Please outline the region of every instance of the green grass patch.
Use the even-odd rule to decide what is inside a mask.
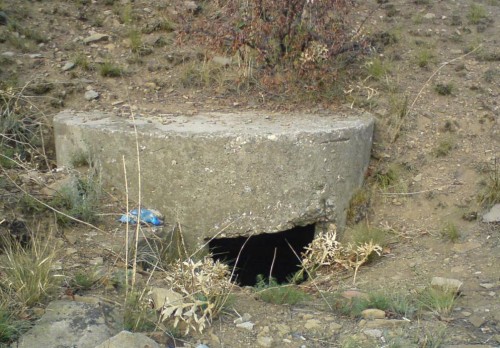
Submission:
[[[442,84],[443,83],[439,83],[435,85],[435,90],[439,95],[446,96],[451,95],[454,89],[454,85],[452,83],[448,83]]]
[[[443,157],[448,156],[455,146],[455,141],[453,137],[449,136],[445,136],[440,139],[437,145],[434,150],[434,153],[436,157]]]
[[[308,295],[299,289],[295,285],[289,284],[285,284],[281,285],[277,283],[275,279],[271,278],[270,280],[265,279],[262,275],[259,275],[255,286],[256,290],[257,297],[261,300],[268,303],[279,304],[288,304],[293,305],[305,300],[308,298]]]
[[[434,59],[434,52],[426,48],[423,48],[418,50],[415,57],[416,64],[421,68],[426,68],[432,63]]]
[[[454,306],[457,296],[455,292],[449,291],[445,291],[441,289],[432,287],[428,287],[420,293],[418,297],[418,301],[420,309],[426,311],[430,311],[435,314],[441,316],[448,316],[451,312]]]
[[[126,300],[123,321],[124,329],[132,332],[150,332],[156,330],[157,316],[154,311],[143,298],[142,293],[136,291],[129,294]]]
[[[453,243],[458,241],[461,237],[461,235],[460,231],[456,225],[450,222],[449,222],[445,224],[445,225],[441,230],[441,234],[442,238]]]
[[[473,3],[469,8],[469,10],[467,14],[467,18],[470,24],[477,24],[481,22],[481,20],[485,19],[487,18],[487,14],[486,10],[483,6],[479,4]]]
[[[112,62],[108,61],[107,61],[100,65],[99,70],[99,74],[104,77],[119,77],[123,75],[124,74],[124,70],[118,65]]]

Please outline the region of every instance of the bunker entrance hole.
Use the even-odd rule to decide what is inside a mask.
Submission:
[[[209,250],[212,254],[214,259],[226,263],[231,269],[235,268],[234,275],[232,280],[242,286],[252,286],[256,285],[258,275],[262,275],[267,280],[270,275],[279,283],[286,283],[296,272],[300,270],[300,262],[299,258],[307,245],[312,242],[315,232],[315,224],[304,226],[298,226],[286,231],[271,233],[265,233],[248,237],[220,238],[209,241]]]

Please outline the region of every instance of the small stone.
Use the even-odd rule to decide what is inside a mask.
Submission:
[[[40,53],[33,53],[28,56],[28,57],[32,58],[30,59],[42,58],[42,54]]]
[[[73,248],[66,248],[65,254],[68,255],[69,255],[73,254],[77,252],[77,249]]]
[[[480,286],[486,289],[490,289],[494,287],[495,285],[496,284],[488,283],[480,283]]]
[[[378,329],[368,329],[363,331],[364,334],[371,337],[378,338],[382,337],[382,331]]]
[[[83,42],[86,44],[92,43],[105,40],[108,40],[109,36],[110,35],[103,34],[99,34],[95,33],[97,34],[93,34],[84,39]]]
[[[166,304],[183,304],[183,296],[177,292],[164,288],[154,287],[149,291],[148,295],[152,303],[154,309],[160,309]]]
[[[219,56],[215,56],[212,58],[212,62],[213,62],[216,64],[223,66],[229,66],[232,62],[232,58],[228,57]]]
[[[263,336],[259,336],[257,339],[257,344],[262,347],[272,347],[273,340],[271,337]]]
[[[423,16],[424,18],[429,20],[432,19],[436,18],[436,15],[433,13],[428,13]]]
[[[322,323],[320,320],[316,319],[308,319],[304,325],[305,328],[309,330],[314,330],[322,327]]]
[[[458,293],[460,288],[463,284],[460,280],[448,278],[437,277],[433,277],[431,281],[431,285],[433,288],[440,289],[443,291],[447,292]]]
[[[366,309],[361,312],[361,316],[366,319],[371,319],[369,320],[378,319],[384,319],[385,317],[385,311],[378,309]]]
[[[237,328],[241,328],[249,331],[253,331],[252,330],[255,324],[251,322],[245,322],[236,325]]]
[[[422,174],[420,173],[421,174],[417,174],[413,179],[413,181],[418,182],[420,182],[422,179]]]
[[[478,328],[485,323],[486,320],[483,318],[477,315],[472,315],[472,316],[468,318],[468,320],[471,324],[477,328]]]
[[[335,323],[330,323],[329,326],[330,331],[336,331],[340,330],[343,326],[341,324]]]
[[[63,71],[67,71],[73,69],[75,67],[75,63],[73,62],[66,62],[64,66],[62,68]]]
[[[240,324],[249,321],[251,319],[251,315],[249,313],[245,313],[240,317],[238,318],[233,321],[235,324]]]
[[[88,101],[90,101],[98,98],[99,97],[99,93],[93,90],[89,90],[85,92],[84,98]]]
[[[103,257],[97,257],[90,261],[91,266],[92,265],[96,265],[94,266],[102,265],[104,262]]]
[[[461,313],[464,317],[468,317],[472,315],[472,313],[467,311],[462,311]]]
[[[14,52],[8,51],[4,52],[1,55],[5,57],[10,57],[8,58],[14,57],[15,53],[14,55]]]
[[[489,212],[483,215],[483,222],[488,223],[496,223],[500,222],[500,204],[495,204],[490,210]]]

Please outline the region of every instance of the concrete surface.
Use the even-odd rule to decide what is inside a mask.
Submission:
[[[74,157],[87,152],[100,164],[104,181],[124,193],[124,158],[131,200],[138,200],[138,178],[135,124],[140,155],[142,195],[143,207],[158,209],[164,214],[167,222],[180,222],[189,242],[198,244],[213,236],[226,237],[276,232],[321,221],[335,223],[340,227],[344,226],[347,207],[352,194],[362,182],[370,155],[374,122],[366,113],[350,118],[342,115],[290,115],[255,113],[222,114],[216,113],[187,116],[170,115],[129,118],[94,112],[83,113],[68,110],[55,115],[54,126],[58,166],[70,166]]]

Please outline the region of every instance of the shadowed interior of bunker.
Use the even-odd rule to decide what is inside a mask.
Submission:
[[[270,274],[279,283],[284,283],[296,273],[300,268],[300,262],[299,258],[305,247],[313,240],[315,231],[315,224],[295,227],[289,230],[273,233],[264,233],[248,237],[222,238],[214,239],[209,242],[209,249],[215,260],[219,260],[229,265],[231,268],[236,267],[234,273],[233,280],[239,284],[245,286],[251,286],[255,285],[257,276],[260,275],[267,279]]]

